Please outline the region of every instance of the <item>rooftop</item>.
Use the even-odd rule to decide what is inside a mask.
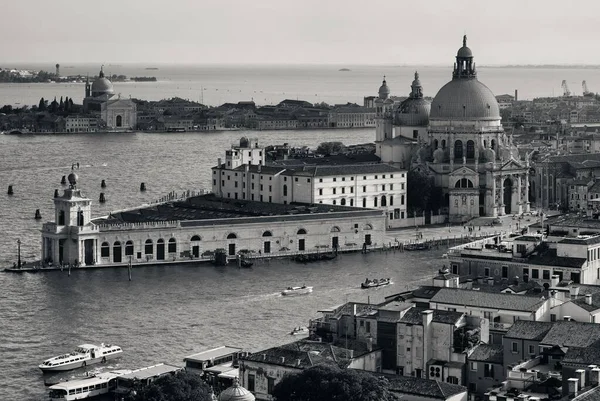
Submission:
[[[521,311],[526,311],[533,312],[539,309],[545,301],[540,297],[512,294],[483,292],[472,290],[464,289],[442,288],[429,302],[436,303],[476,307],[485,308]]]
[[[283,166],[287,167],[300,166],[331,165],[361,164],[359,163],[380,163],[380,158],[373,153],[359,153],[355,154],[341,154],[322,157],[289,158],[284,160],[276,160],[269,162],[269,165],[274,166]]]
[[[406,394],[410,394],[425,397],[445,400],[456,394],[466,393],[467,389],[462,386],[439,381],[407,376],[387,375],[383,375],[389,380],[390,384],[389,388],[391,391]]]
[[[548,332],[554,323],[555,322],[543,322],[535,321],[517,320],[510,328],[504,336],[505,338],[529,340],[542,340]]]
[[[600,348],[594,347],[569,347],[569,348],[564,357],[562,362],[565,364],[590,365],[600,365]]]
[[[304,166],[301,168],[291,168],[282,173],[283,175],[306,176],[312,177],[327,176],[345,176],[367,174],[403,173],[407,171],[399,169],[386,164],[352,164],[329,166]]]
[[[170,373],[173,373],[183,369],[182,367],[166,364],[159,364],[135,370],[130,373],[120,376],[119,379],[133,379],[142,380],[159,376]]]
[[[225,346],[221,346],[216,348],[198,353],[185,357],[183,361],[198,361],[196,362],[209,361],[226,356],[237,353],[242,351],[241,348]]]
[[[479,344],[474,348],[472,352],[467,358],[471,361],[478,361],[499,364],[503,364],[503,344]]]
[[[451,324],[455,325],[463,317],[464,313],[451,311],[441,310],[434,309],[432,321],[438,323]],[[417,325],[423,325],[423,320],[422,313],[426,310],[431,310],[426,308],[420,308],[414,307],[406,312],[400,321],[402,323]]]
[[[283,204],[221,198],[211,194],[192,197],[181,201],[175,201],[152,205],[120,212],[111,213],[107,216],[94,219],[93,223],[99,225],[118,225],[126,223],[147,223],[180,221],[182,226],[198,226],[215,224],[213,220],[219,220],[219,224],[241,224],[255,221],[256,217],[265,220],[279,219],[283,216],[294,215],[296,220],[310,220],[322,218],[324,214],[336,213],[336,216],[344,217],[355,216],[365,213],[376,215],[380,215],[380,211],[335,205],[319,204],[301,204],[297,203]]]

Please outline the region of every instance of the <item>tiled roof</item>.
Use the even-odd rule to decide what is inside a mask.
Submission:
[[[294,175],[318,177],[319,176],[342,176],[366,174],[391,173],[402,173],[406,171],[386,164],[378,163],[380,164],[364,164],[325,166],[305,166],[301,168],[288,168],[284,175]]]
[[[579,395],[569,400],[576,401],[600,401],[600,387],[594,387],[582,393],[581,394],[581,390]]]
[[[569,348],[564,357],[562,362],[565,364],[570,364],[589,365],[591,364],[596,365],[600,365],[600,348],[594,347],[569,347]]]
[[[594,294],[590,294],[592,295],[591,300],[591,304],[587,304],[587,299],[585,295],[581,296],[574,300],[572,300],[572,303],[579,306],[585,310],[589,312],[595,311],[599,309],[600,309],[600,293],[596,293]]]
[[[559,243],[564,244],[569,244],[592,245],[600,243],[600,235],[596,236],[595,236],[584,238],[567,238],[560,241]]]
[[[447,311],[443,310],[433,310],[433,316],[432,320],[433,322],[449,324],[455,324],[461,319],[464,314],[460,312]],[[420,308],[414,307],[406,312],[399,322],[416,325],[422,325],[423,320],[422,313],[428,308]]]
[[[538,281],[531,280],[527,282],[523,281],[519,281],[517,284],[513,284],[507,285],[501,290],[509,289],[515,293],[517,294],[523,292],[528,291],[530,294],[534,289],[538,288],[541,289],[544,287],[537,282]]]
[[[419,396],[445,400],[452,396],[463,393],[466,393],[467,389],[462,386],[439,381],[407,376],[386,375],[390,383],[389,388],[391,391],[403,394],[411,394]]]
[[[535,297],[524,295],[493,293],[462,289],[442,288],[429,302],[445,304],[467,306],[505,310],[526,311],[532,312],[538,310],[544,301],[539,297]]]
[[[276,160],[269,162],[269,165],[274,166],[296,167],[311,166],[320,166],[341,165],[366,163],[371,164],[378,164],[382,162],[379,157],[373,153],[367,152],[360,152],[362,153],[350,154],[339,154],[320,157],[296,157],[283,160]]]
[[[534,321],[518,320],[511,326],[506,334],[505,333],[505,338],[529,340],[542,340],[552,327],[555,322],[544,322]]]
[[[503,344],[479,344],[474,348],[472,352],[467,359],[471,361],[477,361],[500,364],[503,364]]]
[[[557,321],[559,322],[554,322],[551,328],[541,341],[540,343],[550,345],[558,345],[562,347],[588,347],[599,341],[600,341],[600,324],[571,321]]]
[[[600,193],[600,180],[597,180],[592,186],[588,191],[590,193]]]

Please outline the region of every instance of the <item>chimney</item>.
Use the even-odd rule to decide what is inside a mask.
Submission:
[[[280,363],[285,363],[285,357],[281,356],[283,357],[280,357]]]
[[[244,167],[245,172],[248,173],[249,171],[249,164],[245,164]]]
[[[573,397],[577,396],[578,390],[578,384],[579,380],[576,378],[569,378],[568,381],[568,393],[571,397],[571,394]]]
[[[423,326],[424,330],[431,324],[433,317],[433,310],[426,310],[422,312]]]
[[[514,101],[518,101],[518,91],[519,90],[515,89],[514,96]]]
[[[261,166],[262,168],[261,164],[258,164],[257,171],[259,173],[261,173]]]
[[[372,352],[373,350],[373,339],[370,335],[367,339],[366,344],[367,342],[367,348],[369,352]]]
[[[551,288],[557,287],[559,282],[559,276],[557,275],[552,275],[551,278]]]
[[[473,280],[471,279],[467,279],[466,282],[466,289],[470,289],[470,291],[473,287]]]
[[[220,158],[218,158],[218,167],[221,168],[222,163],[222,159]]]
[[[574,286],[570,288],[570,294],[571,298],[575,298],[579,296],[579,292],[580,288],[576,286]]]
[[[493,286],[494,284],[494,278],[492,277],[488,277],[487,279],[487,283],[489,286]]]
[[[575,378],[579,379],[578,388],[582,389],[585,388],[585,370],[583,369],[577,369],[575,372]]]
[[[264,353],[262,354],[263,358],[263,361],[266,361],[266,355],[267,357],[266,353]]]
[[[592,294],[587,294],[585,295],[586,303],[586,304],[591,305],[592,305]]]
[[[589,379],[590,383],[592,386],[596,386],[600,384],[600,368],[596,367],[592,369],[591,369],[589,373]]]

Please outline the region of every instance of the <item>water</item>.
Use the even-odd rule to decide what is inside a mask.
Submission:
[[[157,76],[158,82],[140,82],[114,83],[115,92],[123,96],[151,100],[158,100],[176,96],[213,105],[252,99],[258,104],[276,104],[286,98],[306,100],[313,103],[325,101],[330,104],[353,102],[362,104],[364,96],[376,95],[383,75],[387,75],[387,80],[393,95],[408,96],[415,69],[419,71],[425,95],[433,97],[441,87],[451,79],[452,67],[363,66],[202,66],[158,65],[159,70],[146,70],[143,64],[105,65],[105,73],[131,76]],[[531,99],[537,97],[558,96],[562,94],[561,82],[565,79],[574,94],[582,95],[581,81],[586,80],[591,92],[600,91],[600,68],[518,68],[478,67],[478,77],[497,95],[507,93],[512,94],[518,89],[520,99]],[[0,104],[27,105],[37,105],[41,97],[51,101],[54,97],[69,96],[77,103],[81,103],[84,96],[84,83],[41,84],[0,84]],[[61,66],[61,75],[98,75],[100,65],[84,65]],[[35,69],[54,70],[54,66],[42,65],[23,65],[19,66],[3,66]],[[337,71],[342,67],[348,67],[352,71],[344,72]]]
[[[211,267],[148,267],[135,269],[130,283],[125,268],[73,272],[69,278],[65,272],[20,275],[0,273],[0,353],[3,363],[0,385],[5,399],[38,400],[45,398],[44,377],[36,366],[44,359],[69,350],[81,343],[109,342],[124,347],[125,353],[121,359],[102,367],[92,366],[89,370],[142,367],[161,362],[181,364],[184,356],[221,344],[239,346],[253,351],[295,340],[288,333],[295,326],[304,325],[322,308],[342,303],[349,299],[378,302],[386,295],[405,289],[406,285],[424,280],[439,267],[438,254],[410,253],[398,254],[343,255],[340,260],[304,265],[282,260],[256,264],[253,270]],[[353,144],[373,141],[373,129],[355,130],[142,134],[109,135],[19,136],[0,135],[0,218],[5,233],[0,238],[0,266],[11,266],[17,255],[17,237],[22,241],[21,254],[25,261],[39,258],[40,222],[33,219],[35,209],[40,209],[44,220],[53,220],[53,193],[62,176],[70,173],[72,163],[80,162],[78,187],[93,200],[93,215],[97,216],[118,208],[131,207],[160,198],[169,192],[210,188],[210,168],[227,147],[242,136],[257,137],[261,143],[317,146],[320,141],[329,140]],[[315,285],[314,293],[305,297],[284,298],[278,295],[282,288],[299,284]],[[393,277],[396,284],[376,290],[360,290],[359,285],[366,277]],[[106,192],[107,203],[102,205],[97,202],[100,192]],[[16,193],[10,197],[5,193],[10,183]],[[139,192],[140,182],[146,182],[147,192]],[[61,375],[68,378],[84,372],[80,371]],[[101,179],[106,179],[107,188],[100,188]]]

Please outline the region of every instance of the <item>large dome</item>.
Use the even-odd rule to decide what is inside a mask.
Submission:
[[[496,98],[489,88],[475,78],[469,79],[454,79],[441,88],[433,100],[431,106],[430,119],[449,120],[501,120],[500,111]]]
[[[408,98],[401,103],[397,110],[396,117],[398,124],[404,126],[428,126],[430,111],[431,106],[430,102],[422,98]]]
[[[100,70],[99,76],[92,84],[91,92],[93,97],[100,96],[106,94],[114,94],[113,84],[107,79],[104,75],[103,69]]]

